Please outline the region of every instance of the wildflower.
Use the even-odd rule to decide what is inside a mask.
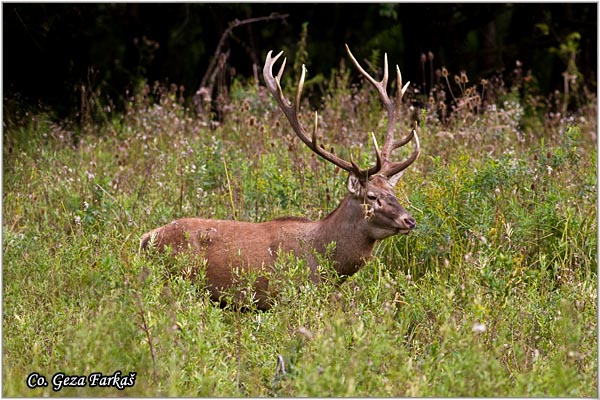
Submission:
[[[314,335],[313,334],[311,331],[304,327],[299,327],[296,331],[297,334],[309,340],[313,338]]]
[[[573,358],[575,359],[582,360],[586,357],[581,353],[576,351],[569,350],[567,354],[569,358]]]
[[[444,78],[447,78],[449,74],[447,69],[445,68],[447,67],[442,67],[442,69],[441,73]]]
[[[475,323],[474,325],[473,323],[472,332],[475,333],[480,334],[486,332],[487,329],[485,324],[481,323]]]
[[[540,353],[538,349],[537,348],[532,351],[533,358],[533,362],[537,362],[539,358]]]

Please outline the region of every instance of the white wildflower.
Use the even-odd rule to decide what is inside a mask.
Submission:
[[[473,323],[472,332],[475,333],[480,334],[486,332],[487,328],[485,324],[481,323],[475,323],[474,325]]]

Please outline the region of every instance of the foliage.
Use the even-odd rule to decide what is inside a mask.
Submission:
[[[314,3],[178,3],[172,4],[98,3],[33,4],[22,3],[6,3],[2,21],[6,36],[11,38],[4,46],[4,93],[19,94],[34,103],[39,101],[51,106],[62,116],[70,116],[80,108],[82,85],[90,92],[111,97],[121,113],[125,91],[142,80],[169,80],[187,88],[187,96],[192,97],[200,87],[200,82],[217,58],[231,50],[226,67],[219,78],[228,86],[229,75],[251,80],[255,75],[254,66],[259,65],[268,50],[306,48],[309,55],[297,62],[315,66],[314,71],[328,71],[336,66],[344,51],[343,43],[347,43],[359,53],[366,54],[372,48],[385,49],[392,59],[402,60],[403,71],[414,83],[420,72],[414,58],[431,50],[443,65],[452,70],[469,70],[472,76],[486,76],[501,69],[508,70],[517,58],[532,72],[545,93],[563,85],[560,73],[564,71],[562,44],[569,45],[568,53],[575,42],[566,40],[574,31],[581,35],[577,45],[580,50],[572,61],[584,76],[576,82],[595,93],[597,62],[597,15],[595,3],[491,3],[487,4],[381,3],[322,4]],[[220,54],[214,54],[221,37],[235,21],[268,16],[275,13],[288,15],[284,23],[274,20],[250,24],[237,28]],[[308,42],[296,40],[304,31],[308,21]],[[559,49],[559,54],[549,54],[551,48]]]
[[[3,145],[3,396],[435,396],[561,396],[592,397],[597,394],[597,243],[595,107],[582,108],[583,113],[555,118],[523,106],[519,92],[490,81],[484,108],[463,110],[444,120],[432,109],[418,110],[422,154],[397,188],[399,199],[417,219],[418,227],[411,235],[384,240],[366,267],[339,287],[329,278],[320,286],[308,284],[303,261],[283,254],[273,272],[275,306],[269,313],[218,307],[211,302],[203,282],[202,267],[188,258],[150,258],[137,253],[140,234],[183,215],[261,221],[286,215],[320,218],[335,208],[345,192],[345,177],[315,157],[297,140],[263,88],[233,84],[230,109],[220,124],[203,121],[182,105],[180,88],[142,85],[123,115],[110,115],[77,131],[69,123],[57,124],[46,114],[25,110],[10,116]],[[367,132],[382,134],[386,121],[370,88],[350,85],[350,72],[342,67],[330,75],[319,127],[326,143],[335,143],[340,155],[360,148],[359,163],[373,162]],[[98,372],[109,374],[137,372],[135,385],[120,392],[114,388],[26,388],[29,373],[83,375]],[[411,127],[410,97],[401,130]],[[329,277],[330,266],[326,257],[322,259],[324,277]]]

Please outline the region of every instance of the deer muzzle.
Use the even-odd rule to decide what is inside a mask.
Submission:
[[[400,205],[396,198],[390,195],[386,200],[387,212],[383,213],[387,216],[388,226],[394,230],[396,234],[401,234],[399,233],[407,234],[416,227],[416,222],[414,217]]]

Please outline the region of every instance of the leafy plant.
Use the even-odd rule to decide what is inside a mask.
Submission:
[[[56,124],[49,113],[22,112],[5,127],[3,155],[3,395],[8,396],[344,396],[593,396],[597,391],[597,209],[595,121],[593,106],[580,118],[542,116],[544,131],[533,134],[532,118],[519,119],[523,108],[521,94],[490,80],[486,87],[488,106],[469,111],[468,118],[446,118],[433,108],[418,109],[422,155],[396,188],[400,200],[418,221],[412,235],[392,237],[380,243],[371,262],[340,286],[326,256],[320,262],[324,285],[310,284],[304,261],[282,254],[272,272],[274,308],[268,313],[220,306],[211,300],[203,280],[203,260],[187,256],[175,258],[139,255],[138,241],[140,234],[183,215],[260,221],[286,215],[320,218],[337,206],[345,192],[344,176],[314,157],[290,135],[284,120],[261,89],[239,82],[232,87],[230,110],[218,125],[198,117],[179,100],[180,87],[146,86],[132,97],[126,114],[97,123],[76,136],[68,123]],[[364,85],[352,85],[352,73],[342,65],[327,81],[320,133],[339,153],[352,152],[357,162],[366,163],[373,157],[367,135],[385,130],[379,105]],[[110,373],[136,371],[136,383],[120,392],[117,388],[67,387],[56,393],[50,387],[27,388],[27,377],[35,371],[49,379],[56,373],[87,375],[95,372]],[[236,295],[257,277],[245,277],[230,295]],[[408,110],[414,98],[408,96],[404,105]],[[411,117],[398,126],[412,126]]]

